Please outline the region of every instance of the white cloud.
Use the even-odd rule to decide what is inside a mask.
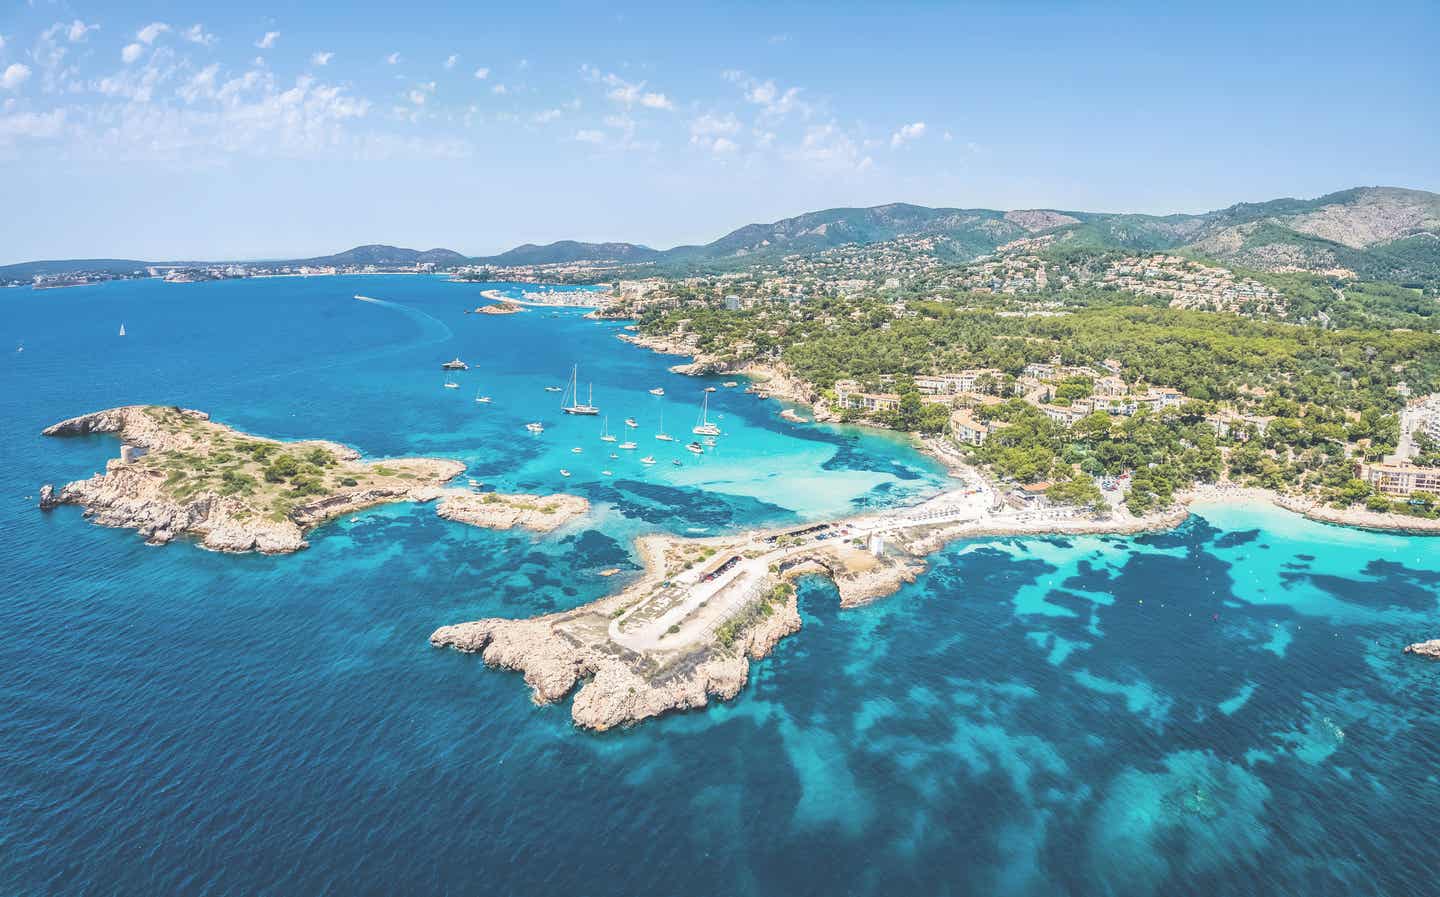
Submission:
[[[783,154],[786,159],[809,164],[822,171],[835,172],[859,172],[869,169],[874,161],[865,154],[859,144],[833,123],[808,127],[800,145],[786,150]]]
[[[385,57],[385,62],[390,65],[397,65],[401,58],[399,52],[392,52],[392,53]]]
[[[723,155],[732,153],[738,150],[738,144],[734,141],[728,138],[722,137],[716,137],[710,147],[711,152],[717,155]]]
[[[646,82],[630,82],[613,73],[603,73],[598,69],[589,65],[582,65],[581,70],[583,76],[588,80],[602,84],[608,88],[606,96],[613,102],[629,107],[637,104],[646,108],[666,110],[673,110],[674,103],[663,93],[644,90]]]
[[[319,51],[312,54],[311,61],[312,65],[321,66],[328,65],[335,55],[333,52],[325,51]]]
[[[216,40],[215,36],[211,33],[206,32],[201,24],[196,24],[182,32],[183,38],[188,41],[194,43],[204,46],[210,46],[214,44]]]
[[[562,114],[561,110],[557,108],[553,108],[535,113],[532,117],[532,122],[539,124],[544,124],[552,122],[560,118]]]
[[[215,93],[215,86],[220,64],[216,63],[208,66],[195,75],[176,92],[187,103],[193,103],[202,98],[212,97]]]
[[[417,106],[424,105],[430,95],[434,94],[436,87],[436,81],[418,84],[408,92],[408,97],[411,103]]]
[[[14,90],[30,77],[32,69],[21,63],[13,63],[0,73],[0,88]]]
[[[949,129],[943,132],[943,140],[946,142],[950,142],[954,139]]]
[[[728,113],[723,116],[705,114],[698,117],[690,122],[690,130],[692,137],[701,137],[727,135],[735,135],[740,129],[740,123],[734,115]]]
[[[460,58],[458,54],[451,54],[445,61],[444,65],[445,69],[450,70],[454,69]]]
[[[0,35],[0,49],[3,49],[5,45],[5,39],[3,35]]]
[[[88,24],[76,18],[66,29],[66,36],[71,43],[84,41],[89,32],[99,29],[99,25]]]
[[[594,144],[599,144],[604,142],[605,136],[601,131],[593,129],[583,129],[577,131],[573,137],[576,141]]]
[[[151,46],[160,35],[171,30],[171,26],[165,23],[159,22],[154,22],[140,29],[136,35],[136,39],[142,43]]]
[[[124,63],[129,64],[134,62],[142,55],[144,48],[140,43],[132,43],[125,46],[122,50],[121,56]]]
[[[738,70],[730,70],[723,73],[723,77],[740,87],[747,102],[762,107],[762,111],[765,115],[778,118],[797,112],[807,118],[812,112],[811,107],[801,99],[802,88],[797,87],[781,88],[772,80],[760,80]]]
[[[491,89],[491,93],[498,95],[504,95],[508,93],[508,89],[505,84],[496,83]]]
[[[903,126],[891,135],[891,148],[898,148],[907,143],[923,137],[926,132],[926,124],[922,121],[917,121]]]
[[[23,113],[12,115],[0,116],[0,146],[12,144],[18,139],[43,139],[57,137],[62,131],[66,117],[65,109],[57,109],[47,113]]]
[[[279,31],[267,31],[260,39],[255,42],[254,46],[261,49],[269,49],[273,48],[281,35]]]
[[[490,69],[487,67],[479,67],[474,73],[474,77],[480,80],[484,80],[488,78],[490,74]]]

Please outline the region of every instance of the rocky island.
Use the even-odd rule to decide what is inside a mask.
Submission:
[[[518,526],[547,531],[589,509],[583,498],[480,495],[441,488],[465,468],[461,462],[447,459],[409,458],[364,461],[353,448],[321,440],[286,442],[250,435],[211,420],[206,412],[175,407],[135,405],[99,411],[62,421],[44,430],[46,436],[116,435],[122,443],[120,457],[107,462],[105,472],[55,489],[48,484],[41,489],[40,506],[44,511],[62,504],[80,505],[91,520],[102,525],[136,529],[152,544],[163,544],[183,535],[195,536],[205,548],[234,552],[287,553],[307,547],[305,532],[326,520],[386,502],[443,500],[439,512],[448,518],[496,528]],[[484,514],[464,511],[474,501],[492,509]]]
[[[494,304],[479,306],[474,309],[472,313],[476,314],[491,315],[506,315],[519,313],[525,310],[522,306],[512,301],[501,299]]]

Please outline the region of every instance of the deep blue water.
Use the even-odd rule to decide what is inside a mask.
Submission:
[[[678,467],[609,460],[595,421],[561,420],[550,392],[576,360],[614,428],[634,414],[645,451],[662,406],[672,433],[693,424],[701,383],[664,372],[671,361],[618,343],[615,326],[537,312],[507,317],[463,316],[480,289],[427,278],[365,277],[169,286],[149,282],[60,291],[0,293],[0,729],[0,894],[576,894],[1431,895],[1440,848],[1427,816],[1440,796],[1440,667],[1400,655],[1404,643],[1440,635],[1440,542],[1338,530],[1275,511],[1209,507],[1174,533],[1136,538],[989,540],[950,545],[917,583],[870,607],[839,612],[830,586],[813,580],[801,590],[805,629],[780,644],[735,702],[598,736],[572,729],[566,705],[534,708],[519,677],[426,644],[436,625],[490,615],[520,616],[576,605],[615,585],[595,575],[606,566],[634,567],[629,541],[643,530],[713,532],[927,495],[941,473],[901,442],[860,431],[795,428],[775,419],[776,406],[721,389],[711,403],[727,434],[718,453]],[[439,520],[428,507],[383,507],[316,530],[309,550],[288,557],[222,556],[184,544],[147,548],[134,533],[89,526],[75,509],[34,510],[37,486],[90,474],[117,450],[111,439],[43,440],[41,427],[71,414],[139,400],[188,404],[265,436],[337,438],[373,456],[422,452],[461,458],[497,488],[573,489],[598,503],[594,517],[549,537],[480,531]],[[475,367],[444,391],[438,363],[458,353]],[[537,440],[520,427],[538,417],[549,429]]]

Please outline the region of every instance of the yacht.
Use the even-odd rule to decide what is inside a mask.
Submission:
[[[631,428],[638,428],[639,424],[634,418],[626,418],[624,423],[626,427]]]
[[[733,388],[739,385],[737,381],[726,381],[721,385],[726,388]]]
[[[693,441],[686,445],[686,449],[694,454],[702,454],[704,450],[700,443]]]
[[[640,459],[642,464],[651,465],[655,464],[656,462],[655,458],[651,455],[648,455]]]
[[[561,476],[567,478],[571,476],[569,469],[561,468],[559,472]]]
[[[572,377],[564,395],[568,398],[568,403],[563,398],[561,409],[564,413],[575,415],[583,415],[591,416],[599,414],[599,409],[593,403],[593,384],[591,385],[589,395],[586,403],[579,403],[578,398],[578,364],[572,368]]]
[[[712,393],[717,391],[715,386],[708,386],[704,388],[704,392],[708,393]]]
[[[649,394],[656,396],[662,396],[666,393],[663,388],[657,387],[649,390]]]
[[[601,441],[612,443],[617,442],[618,437],[608,432],[608,416],[602,424],[602,434],[600,437]]]
[[[571,453],[577,454],[581,454],[583,451],[582,447],[576,446],[571,449]]]
[[[492,402],[491,397],[487,396],[480,396],[475,399],[476,403],[484,404],[488,404]]]
[[[544,391],[549,392],[562,392],[563,388],[559,386],[548,385],[544,387]]]
[[[526,423],[525,428],[532,433],[539,433],[543,432],[544,428],[542,424],[537,422]]]
[[[446,362],[441,365],[442,369],[447,370],[468,370],[468,365],[457,356],[450,361]],[[123,335],[123,324],[121,336]]]
[[[682,460],[678,459],[672,459],[672,465],[678,467],[683,466]]]
[[[660,417],[660,430],[655,434],[655,438],[660,441],[674,441],[674,437],[664,431],[663,418],[663,408]]]
[[[692,433],[699,435],[710,436],[718,436],[721,432],[719,426],[708,421],[708,393],[704,396],[701,413],[696,425],[692,429]]]
[[[613,476],[613,472],[607,469],[601,472],[603,476]]]
[[[625,450],[633,450],[637,448],[637,442],[627,440],[627,441],[619,444],[618,448]]]
[[[458,389],[460,385],[456,382],[451,380],[446,380],[443,385],[445,389]]]

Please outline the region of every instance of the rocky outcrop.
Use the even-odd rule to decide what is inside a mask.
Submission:
[[[1422,657],[1435,660],[1440,660],[1440,639],[1433,639],[1427,641],[1411,644],[1404,648],[1404,654],[1413,654]]]
[[[43,430],[50,437],[110,433],[122,440],[121,458],[109,460],[103,473],[64,485],[58,492],[48,485],[40,491],[42,510],[62,504],[80,505],[92,523],[137,530],[150,544],[165,544],[180,536],[192,536],[209,549],[232,552],[286,553],[306,548],[305,531],[326,520],[384,502],[428,501],[440,496],[440,486],[465,468],[459,461],[436,459],[401,459],[363,463],[354,449],[322,440],[286,443],[248,435],[216,423],[205,412],[162,406],[123,406],[72,418]],[[287,466],[266,466],[277,458],[287,458]]]
[[[460,490],[448,490],[436,508],[439,517],[476,526],[497,529],[523,528],[540,532],[551,531],[588,512],[590,503],[582,497],[563,494],[546,495],[477,493]]]
[[[598,731],[631,724],[669,712],[704,707],[711,699],[730,700],[747,684],[750,662],[765,657],[783,637],[799,630],[801,623],[795,594],[737,636],[727,648],[715,643],[667,651],[636,653],[611,642],[605,635],[608,619],[656,582],[653,577],[631,589],[575,610],[526,620],[489,619],[441,627],[430,636],[431,645],[479,654],[488,665],[523,673],[536,704],[551,704],[564,698],[583,681],[572,702],[571,715],[575,725]]]

